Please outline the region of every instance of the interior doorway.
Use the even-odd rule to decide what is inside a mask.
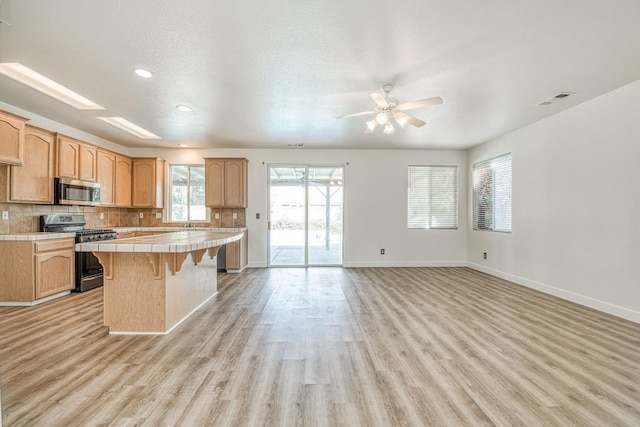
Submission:
[[[341,266],[343,261],[343,202],[344,166],[270,165],[268,169],[269,177],[269,233],[268,244],[269,266]]]

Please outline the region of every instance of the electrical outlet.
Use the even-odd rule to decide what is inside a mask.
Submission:
[[[483,254],[483,259],[487,259],[487,254],[485,251]]]
[[[260,219],[260,213],[256,213],[256,219]]]
[[[101,219],[104,219],[105,215],[104,217],[104,212],[101,212],[99,215],[100,220]]]
[[[214,219],[218,220],[220,219],[220,215],[219,213],[215,213],[214,218]]]
[[[381,255],[385,255],[385,249],[381,249],[380,252]]]
[[[144,213],[140,212],[139,214],[139,218],[142,218],[140,219],[144,218]]]
[[[161,219],[162,217],[162,213],[158,212],[156,214],[156,219]]]
[[[234,212],[233,215],[233,219],[237,219],[237,213]]]
[[[9,218],[9,212],[7,211],[2,211],[2,219],[4,220],[8,220]]]

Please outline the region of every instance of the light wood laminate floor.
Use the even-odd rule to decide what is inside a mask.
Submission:
[[[109,336],[102,324],[102,290],[76,294],[31,308],[0,308],[0,378],[4,426],[90,426],[94,425],[193,426],[455,426],[459,425],[542,426],[640,426],[640,325],[554,298],[465,268],[325,268],[293,269],[251,269],[237,275],[220,275],[219,294],[168,336]]]

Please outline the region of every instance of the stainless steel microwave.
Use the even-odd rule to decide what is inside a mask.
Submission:
[[[81,205],[96,206],[100,204],[100,184],[92,182],[78,180],[66,178],[54,178],[54,203],[60,205]]]

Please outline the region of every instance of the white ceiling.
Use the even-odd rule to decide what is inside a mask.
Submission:
[[[79,111],[0,75],[0,101],[129,147],[174,147],[183,142],[192,147],[279,148],[301,143],[307,148],[466,149],[570,107],[640,78],[640,0],[549,0],[527,1],[501,0],[406,0],[394,2],[378,0],[271,1],[157,0],[4,0],[0,5],[0,17],[12,25],[0,25],[0,62],[20,62],[107,108],[106,112]],[[335,120],[335,116],[373,108],[368,93],[388,82],[396,86],[390,94],[401,102],[437,96],[443,97],[445,104],[411,111],[428,124],[421,128],[398,129],[392,136],[383,135],[380,128],[372,134],[362,134],[367,116]],[[121,116],[163,137],[160,141],[140,140],[94,118],[100,115]],[[576,94],[544,108],[536,104],[564,90]],[[155,74],[146,81],[132,74],[133,67],[145,67]],[[195,111],[181,114],[174,107],[186,103]]]

